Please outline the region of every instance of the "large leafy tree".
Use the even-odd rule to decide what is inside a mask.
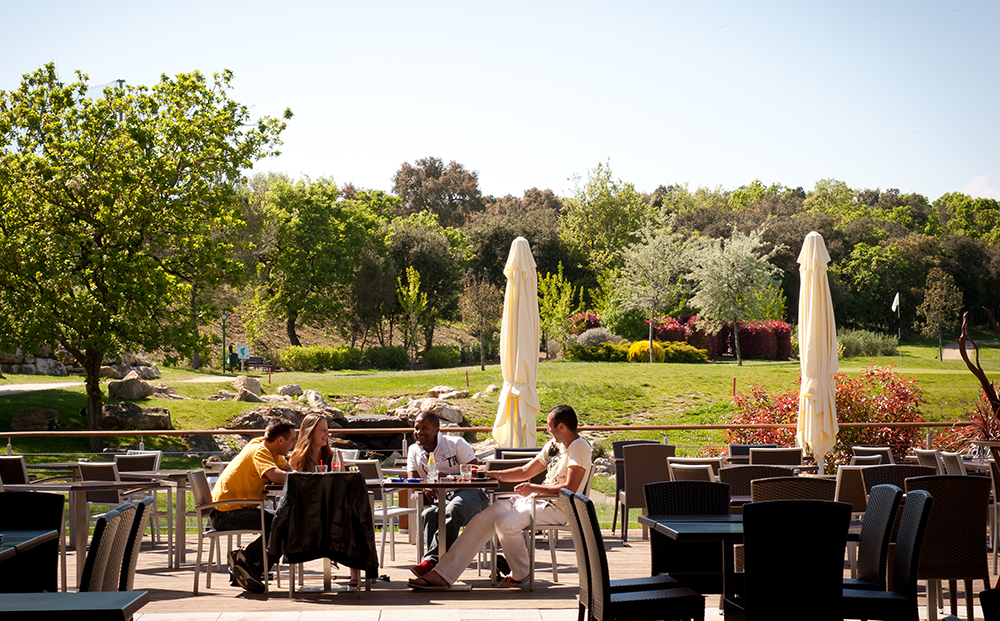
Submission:
[[[187,351],[207,341],[196,332],[196,317],[213,309],[200,308],[196,290],[217,285],[238,272],[228,244],[212,233],[216,228],[234,226],[235,187],[255,160],[273,153],[285,123],[273,118],[252,119],[249,110],[228,97],[233,73],[226,71],[208,80],[198,72],[163,78],[155,86],[118,86],[89,97],[87,76],[78,72],[74,83],[63,83],[52,64],[24,76],[18,90],[0,93],[0,303],[4,308],[0,336],[6,344],[33,347],[41,342],[62,345],[86,372],[88,428],[96,430],[102,405],[98,374],[105,355],[135,348]],[[100,438],[93,438],[91,448],[100,448]]]
[[[918,328],[926,335],[937,336],[939,341],[939,352],[938,361],[942,360],[942,342],[944,332],[957,327],[963,304],[963,298],[961,290],[956,286],[954,278],[941,268],[935,267],[929,270],[923,300],[916,310],[917,315],[921,318]]]
[[[265,280],[269,295],[268,306],[285,318],[287,335],[291,346],[301,345],[295,328],[299,321],[318,326],[337,325],[344,320],[346,303],[363,250],[371,245],[381,225],[380,219],[366,206],[356,201],[338,201],[338,188],[331,179],[321,178],[316,180],[301,180],[295,184],[283,183],[277,185],[271,194],[272,215],[278,223],[276,241],[273,251],[264,261]]]
[[[775,307],[780,306],[775,299],[780,293],[778,277],[781,271],[769,262],[776,250],[764,251],[763,231],[759,229],[745,235],[735,228],[728,240],[712,239],[701,249],[693,255],[693,264],[690,278],[695,284],[695,294],[689,302],[700,310],[699,317],[715,328],[726,322],[732,321],[738,365],[743,364],[738,335],[740,321],[772,319]]]
[[[460,163],[452,161],[446,166],[441,159],[434,157],[419,159],[412,165],[405,161],[393,178],[393,191],[402,201],[399,211],[401,216],[427,211],[437,215],[442,226],[461,227],[472,213],[482,210],[483,205],[478,184],[478,172],[466,170]]]

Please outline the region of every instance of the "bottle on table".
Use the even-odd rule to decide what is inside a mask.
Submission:
[[[433,453],[430,453],[428,461],[427,478],[427,482],[432,483],[436,483],[438,480],[438,471],[437,466],[435,461],[435,457]]]

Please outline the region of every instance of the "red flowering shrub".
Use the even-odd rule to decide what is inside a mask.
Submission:
[[[892,368],[868,365],[854,379],[843,373],[835,376],[838,422],[923,422],[919,412],[923,391],[913,377],[902,378]],[[851,455],[851,447],[857,445],[890,446],[896,459],[901,461],[908,447],[921,441],[922,430],[916,427],[902,428],[878,427],[841,427],[834,448],[826,457],[826,464],[830,468],[849,463]],[[749,393],[737,395],[733,402],[737,410],[729,422],[733,424],[792,424],[797,422],[799,394],[797,390],[791,390],[779,395],[769,394],[761,387],[751,387]],[[726,432],[726,443],[776,443],[787,446],[794,445],[795,429],[737,429]]]
[[[686,339],[686,329],[678,320],[672,317],[656,317],[653,329],[654,340],[663,342],[670,341],[677,341],[684,342]],[[649,320],[644,320],[648,331]]]
[[[577,313],[570,318],[570,322],[572,326],[572,335],[579,335],[589,329],[600,327],[600,319],[598,313],[591,311]]]
[[[777,350],[773,332],[767,324],[762,322],[740,322],[739,327],[739,337],[742,359],[758,359],[771,360],[775,359]]]
[[[726,338],[727,330],[726,328],[715,334],[709,334],[707,330],[699,323],[697,315],[689,318],[685,325],[686,335],[686,341],[695,348],[705,350],[707,354],[708,359],[715,359],[726,350]]]
[[[970,426],[956,426],[938,434],[932,439],[933,448],[946,451],[961,452],[969,448],[971,441],[978,440],[1000,438],[1000,421],[993,415],[991,406],[985,395],[981,394],[975,405],[975,409],[968,415],[968,420],[974,424]]]

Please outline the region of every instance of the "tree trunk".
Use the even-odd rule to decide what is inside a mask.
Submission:
[[[481,322],[480,329],[480,355],[481,371],[485,371],[485,343],[486,339],[485,328],[485,324]]]
[[[939,333],[939,357],[938,355],[939,362],[943,362],[943,352],[942,335],[943,334]]]
[[[87,401],[87,426],[90,431],[100,430],[100,420],[102,413],[102,394],[100,388],[100,369],[104,353],[86,349],[82,361],[86,374],[85,382]],[[99,436],[90,436],[89,441],[89,451],[99,454],[103,449],[103,439]]]
[[[290,312],[287,318],[286,329],[287,335],[291,346],[302,346],[296,334],[295,326],[297,319],[297,313]]]
[[[651,310],[651,314],[649,324],[648,340],[649,350],[649,362],[652,363],[654,362],[653,340],[653,326],[655,314],[655,310]]]
[[[424,332],[425,334],[425,345],[424,350],[425,352],[432,347],[434,328],[435,330],[435,319],[431,317],[425,326]]]
[[[196,298],[197,286],[192,283],[191,298],[191,319],[196,344],[198,340],[199,331],[197,317],[195,300]],[[199,353],[196,345],[192,352],[192,367],[197,370],[200,366]]]
[[[736,353],[738,362],[738,366],[742,366],[742,362],[740,346],[738,331],[738,325],[739,327],[738,319],[734,318],[733,326],[733,330],[735,346]]]

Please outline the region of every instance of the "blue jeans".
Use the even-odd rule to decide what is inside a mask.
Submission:
[[[449,492],[447,496],[446,515],[446,535],[449,545],[455,541],[459,534],[459,529],[470,521],[477,514],[489,505],[486,494],[482,490],[474,489],[463,489]],[[438,538],[438,505],[436,500],[432,505],[425,507],[422,516],[424,527],[424,540],[427,544],[427,549],[423,559],[437,564],[439,543]]]
[[[260,529],[260,511],[256,506],[225,511],[212,510],[209,517],[213,528],[218,531],[255,529]],[[243,547],[248,563],[252,566],[260,568],[263,575],[263,555],[260,536],[251,543]],[[273,511],[265,509],[264,516],[264,541],[266,542],[271,530],[271,526],[275,515]],[[268,560],[267,569],[270,570],[277,561],[280,556],[268,554]]]

